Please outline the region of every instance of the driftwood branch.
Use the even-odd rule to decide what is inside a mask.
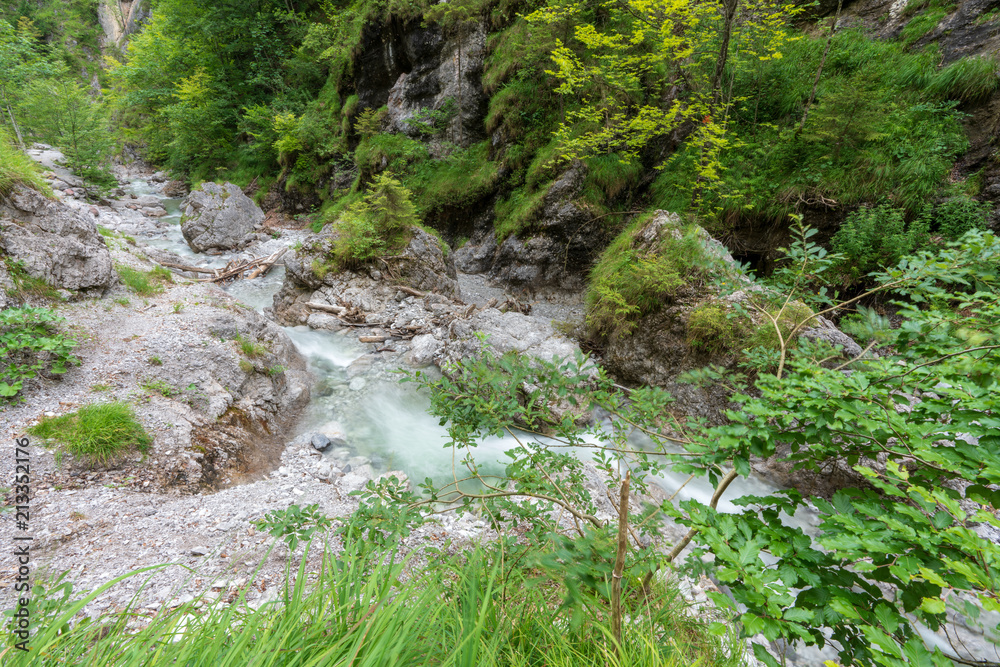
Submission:
[[[210,278],[199,279],[199,282],[219,282],[231,279],[242,278],[249,272],[247,279],[252,279],[267,273],[282,256],[287,252],[288,248],[286,247],[270,255],[248,259],[239,259],[231,261],[222,269],[209,270],[172,264],[164,264],[165,266],[203,273],[212,274]]]
[[[336,315],[343,315],[348,312],[346,307],[311,302],[307,302],[306,306],[315,310],[318,310]]]

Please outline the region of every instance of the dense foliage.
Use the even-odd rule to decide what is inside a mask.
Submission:
[[[926,648],[915,623],[936,629],[956,615],[975,625],[984,611],[1000,611],[1000,584],[996,572],[1000,548],[989,536],[1000,524],[996,398],[1000,386],[999,240],[991,234],[972,232],[939,252],[914,255],[876,277],[874,290],[891,290],[905,316],[902,327],[883,333],[884,354],[829,366],[838,355],[826,345],[793,343],[795,331],[814,317],[811,312],[787,332],[776,372],[759,374],[752,393],[737,393],[726,425],[709,427],[697,422],[678,422],[666,409],[671,399],[661,391],[645,387],[623,395],[611,381],[582,360],[551,364],[505,356],[462,361],[439,380],[422,379],[434,391],[433,410],[447,423],[466,481],[441,488],[425,485],[431,500],[408,499],[413,504],[450,502],[483,507],[512,550],[533,562],[574,563],[564,570],[569,595],[607,577],[615,552],[608,525],[594,518],[598,501],[583,483],[585,451],[608,476],[609,491],[616,491],[629,469],[633,487],[643,490],[669,463],[675,472],[706,476],[717,487],[710,504],[696,498],[675,504],[672,499],[629,515],[628,523],[652,535],[652,544],[633,534],[626,584],[640,591],[656,569],[673,562],[689,539],[696,545],[685,563],[689,571],[709,573],[729,587],[731,597],[717,595],[716,602],[736,609],[745,635],[834,645],[844,665],[952,664],[938,648]],[[741,511],[723,514],[715,505],[735,478],[750,475],[751,461],[779,455],[801,479],[840,471],[824,492],[801,492],[794,488],[731,500]],[[841,308],[823,295],[802,293],[803,277],[836,265],[802,237],[780,284],[792,284],[786,307],[795,296]],[[505,433],[516,442],[503,475],[488,474],[474,453],[481,437]],[[692,530],[685,540],[657,549],[657,527],[665,513]],[[810,507],[819,513],[817,533],[809,533],[784,519]],[[575,418],[579,409],[598,407],[608,418],[584,433]],[[777,664],[762,646],[754,650],[766,664]],[[966,660],[973,659],[957,644],[948,650]],[[629,437],[637,431],[652,440],[651,446]],[[559,524],[562,515],[574,516],[575,528]],[[715,371],[708,371],[714,382],[732,381]],[[513,501],[518,497],[535,499],[527,505]],[[777,328],[784,306],[772,318]]]
[[[358,201],[377,174],[388,172],[412,192],[420,220],[432,226],[466,206],[494,206],[497,236],[533,232],[550,185],[576,159],[587,167],[578,203],[618,232],[625,212],[649,206],[699,214],[712,232],[725,237],[735,225],[784,224],[788,213],[810,208],[849,211],[858,205],[887,206],[901,212],[902,235],[924,247],[927,239],[908,227],[918,217],[936,231],[935,201],[976,194],[975,182],[948,182],[955,159],[968,144],[957,105],[979,101],[996,89],[995,61],[971,57],[940,68],[937,47],[873,40],[858,30],[841,30],[832,35],[800,32],[792,24],[802,14],[798,7],[765,0],[716,6],[685,2],[625,3],[609,12],[598,5],[557,0],[522,2],[471,0],[442,6],[416,1],[261,0],[236,4],[191,0],[160,0],[146,29],[134,36],[122,61],[113,67],[108,94],[118,126],[152,158],[191,178],[255,182],[262,197],[272,184],[322,206],[321,222],[334,221]],[[446,37],[465,36],[478,24],[489,32],[481,86],[490,99],[483,128],[490,141],[459,146],[451,123],[464,101],[455,96],[410,118],[408,135],[385,127],[385,110],[360,106],[356,59],[372,48],[363,31],[417,25],[440,26]],[[874,267],[847,252],[846,282],[858,281]]]
[[[62,20],[52,25],[43,22],[52,16],[41,11],[29,11],[28,2],[17,7],[25,12],[0,11],[0,107],[0,117],[22,148],[32,139],[57,145],[63,149],[70,165],[82,176],[99,184],[110,184],[112,179],[108,170],[112,156],[116,151],[105,106],[88,87],[91,82],[84,67],[80,78],[80,52],[88,46],[80,32],[85,24],[90,27],[93,48],[89,52],[95,82],[97,68],[94,63],[98,58],[94,28],[97,16],[77,15],[83,5],[94,11],[94,3],[71,3],[56,15]],[[51,32],[43,32],[31,17],[43,19],[42,26]]]

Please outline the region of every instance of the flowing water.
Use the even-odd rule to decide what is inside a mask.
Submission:
[[[332,428],[334,421],[358,453],[369,458],[377,471],[399,468],[415,481],[431,477],[439,484],[451,481],[456,464],[450,448],[446,448],[447,432],[437,418],[428,414],[429,398],[410,383],[400,383],[400,375],[377,361],[368,346],[358,343],[349,331],[336,332],[318,331],[303,326],[284,328],[306,359],[316,379],[311,401],[293,437]],[[161,198],[168,215],[161,219],[165,224],[156,235],[144,240],[152,246],[171,251],[193,264],[208,267],[223,267],[232,255],[206,256],[192,251],[182,237],[180,225],[180,199]],[[234,282],[224,288],[241,302],[260,311],[269,306],[283,281],[284,268],[279,266],[259,279]],[[688,480],[687,476],[668,471],[656,481],[668,495],[678,491],[677,500],[693,498],[705,503],[710,501],[714,489],[703,479]],[[486,472],[500,472],[505,460],[504,451],[515,444],[511,438],[488,438],[477,448],[477,460],[483,464]],[[735,481],[719,504],[720,512],[740,511],[730,500],[745,495],[766,495],[776,488],[757,478]],[[828,651],[820,653],[806,648],[790,663],[802,666],[819,664],[836,656]],[[801,511],[790,522],[815,535],[817,517],[813,512]],[[159,194],[147,181],[136,178],[129,189],[136,195]],[[926,631],[925,638],[929,645],[948,646],[939,635]],[[43,154],[49,159],[46,164],[60,175],[73,176],[54,164],[53,150]],[[979,633],[963,633],[983,647],[987,646]],[[631,444],[647,448],[651,443],[637,435]]]

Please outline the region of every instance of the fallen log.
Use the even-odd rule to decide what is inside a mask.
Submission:
[[[199,282],[219,282],[231,279],[242,278],[244,273],[250,271],[250,279],[255,278],[268,271],[281,256],[288,250],[286,246],[272,255],[248,259],[239,259],[230,261],[224,268],[211,271],[214,275],[210,278],[200,279]]]
[[[165,267],[196,273],[209,274],[214,274],[215,270],[167,262],[159,262],[159,264]]]
[[[251,274],[248,279],[253,279],[268,272],[281,257],[287,252],[288,248],[284,247],[279,251],[273,254],[266,263],[259,265]]]
[[[306,306],[313,309],[318,310],[336,315],[342,315],[347,312],[347,308],[341,306],[337,306],[312,302],[307,302]]]
[[[380,335],[375,335],[371,336],[359,336],[358,338],[359,342],[366,343],[381,343],[386,341],[390,338],[388,336]]]
[[[419,298],[424,298],[427,296],[426,293],[417,290],[407,286],[400,285],[396,287],[401,291],[412,296]]]

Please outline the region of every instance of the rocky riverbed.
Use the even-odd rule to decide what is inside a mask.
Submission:
[[[111,200],[88,201],[88,187],[57,166],[58,153],[41,148],[34,156],[52,168],[53,202],[24,191],[3,211],[11,222],[31,218],[85,230],[82,242],[89,264],[76,255],[66,262],[82,277],[98,277],[84,286],[61,290],[55,308],[79,344],[81,364],[59,378],[38,378],[23,402],[5,406],[0,414],[0,432],[10,442],[42,417],[60,415],[96,401],[119,400],[130,403],[155,441],[146,455],[136,452],[106,468],[92,469],[37,443],[31,444],[31,528],[35,572],[42,581],[66,572],[78,591],[89,591],[136,569],[165,564],[148,574],[130,578],[99,595],[85,610],[90,616],[136,603],[149,615],[205,593],[208,599],[232,600],[242,588],[250,605],[259,605],[277,593],[288,563],[301,557],[254,527],[252,521],[293,504],[315,504],[329,517],[347,517],[358,505],[353,493],[371,480],[388,474],[406,481],[406,473],[392,470],[384,457],[366,455],[353,446],[351,428],[331,419],[329,405],[355,404],[368,390],[369,401],[378,401],[377,387],[399,382],[390,372],[401,366],[421,366],[461,354],[478,330],[491,326],[499,348],[571,354],[576,346],[552,328],[552,321],[573,323],[583,317],[580,296],[556,292],[521,301],[477,276],[458,274],[448,295],[388,294],[385,306],[406,323],[468,313],[455,325],[393,340],[390,345],[354,343],[359,336],[392,333],[384,327],[335,326],[310,312],[316,335],[348,339],[342,386],[335,381],[326,398],[339,396],[341,403],[322,402],[332,380],[321,377],[324,355],[311,348],[310,328],[282,328],[239,300],[268,302],[256,293],[276,290],[282,269],[263,279],[272,287],[221,286],[193,280],[205,274],[178,271],[158,295],[138,296],[116,278],[123,266],[146,273],[160,262],[217,268],[233,257],[256,256],[301,243],[307,234],[294,229],[256,230],[240,250],[217,256],[188,253],[179,241],[177,188],[160,175],[123,174],[122,187]],[[484,520],[445,513],[407,538],[407,549],[463,543],[489,537]],[[0,605],[8,606],[14,595],[15,558],[6,552],[0,558]],[[36,244],[22,253],[50,273],[61,271]],[[254,341],[268,349],[260,358],[249,359],[240,353],[240,339]],[[704,605],[708,581],[684,584],[692,599]],[[12,513],[0,514],[0,532],[8,539],[16,532]],[[0,460],[0,476],[13,477],[13,457]],[[593,471],[591,482],[599,492],[603,480]]]

